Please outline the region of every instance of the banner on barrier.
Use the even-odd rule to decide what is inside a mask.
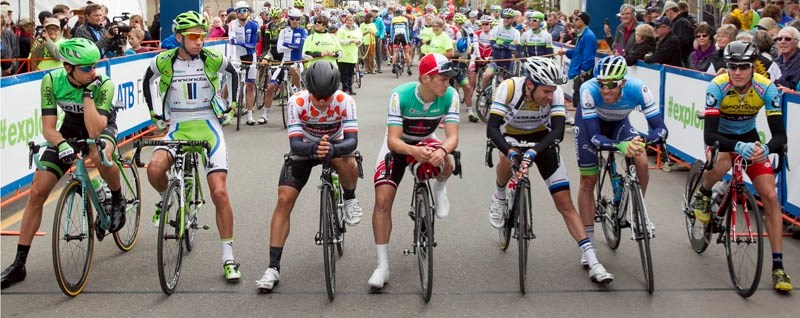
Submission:
[[[647,64],[640,62],[635,65],[628,67],[628,76],[642,80],[652,93],[655,101],[659,106],[663,113],[664,109],[661,99],[661,71],[662,67],[659,65]],[[629,120],[634,128],[642,132],[646,132],[649,130],[646,118],[643,113],[639,111],[634,111],[629,116]]]
[[[800,125],[794,124],[792,125],[786,125],[787,134],[789,142],[787,157],[793,159],[787,163],[789,169],[784,168],[784,173],[785,179],[784,186],[785,190],[783,194],[786,199],[784,206],[784,210],[796,217],[800,217]],[[786,105],[784,114],[787,123],[800,123],[800,95],[794,94],[785,94]]]

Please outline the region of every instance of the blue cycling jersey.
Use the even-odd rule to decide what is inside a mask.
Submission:
[[[742,135],[755,129],[756,123],[756,117],[760,109],[765,106],[766,116],[781,115],[781,95],[774,83],[765,77],[757,73],[753,75],[750,88],[743,94],[737,94],[734,90],[727,73],[714,78],[708,85],[706,91],[706,116],[719,115],[719,121],[718,132],[726,134]]]
[[[278,47],[278,52],[284,53],[283,61],[302,61],[302,49],[308,32],[303,28],[299,27],[294,29],[287,27],[280,31],[277,45]]]

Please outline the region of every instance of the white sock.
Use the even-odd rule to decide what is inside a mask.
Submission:
[[[223,263],[228,260],[234,260],[233,249],[233,242],[234,242],[233,238],[229,238],[231,239],[223,239],[221,240],[222,246],[222,259]]]
[[[596,253],[591,242],[587,240],[584,240],[580,242],[579,246],[582,250],[582,254],[586,257],[588,264],[589,268],[591,268],[600,262],[597,259]]]
[[[378,266],[379,268],[388,269],[389,265],[388,264],[388,244],[376,244],[377,253],[378,259]]]
[[[506,187],[505,185],[501,186],[500,185],[496,185],[496,188],[494,193],[494,197],[499,200],[505,200],[506,198]]]
[[[473,107],[466,107],[466,111],[469,115],[470,114],[473,112]]]
[[[587,236],[590,240],[590,242],[594,243],[594,226],[592,225],[588,226],[584,226],[585,231]]]

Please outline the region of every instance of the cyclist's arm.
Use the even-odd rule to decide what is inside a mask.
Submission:
[[[511,80],[507,80],[500,83],[495,91],[494,100],[491,107],[489,119],[487,124],[486,135],[490,139],[500,152],[507,155],[510,148],[501,131],[501,127],[505,122],[505,118],[511,111],[511,106],[506,105],[506,101],[512,101],[512,98],[507,97],[508,91],[508,86]]]
[[[445,139],[442,143],[442,147],[449,153],[452,153],[457,148],[459,140],[459,114],[460,98],[453,88],[448,88],[448,90],[453,90],[451,104],[444,118],[444,123]]]
[[[773,82],[768,86],[764,96],[765,108],[765,112],[772,137],[767,143],[767,147],[773,151],[779,151],[787,142],[787,137],[783,119],[781,107],[782,96]]]
[[[227,58],[223,58],[223,62],[222,65],[225,72],[230,76],[231,80],[231,88],[230,86],[232,96],[237,96],[239,83],[240,79],[239,80],[239,75],[237,71],[233,65],[229,61]],[[235,101],[235,98],[232,99]]]
[[[545,46],[544,51],[543,51],[545,55],[552,55],[554,52],[552,42],[552,37],[549,33],[545,32],[544,34],[545,42]]]
[[[160,74],[157,74],[158,70],[155,66],[155,60],[154,58],[150,65],[147,69],[143,79],[143,93],[145,100],[147,106],[150,112],[154,111],[152,100],[152,90],[153,80],[156,75],[160,76]]]
[[[582,104],[581,107],[581,119],[584,124],[587,136],[591,136],[591,141],[594,146],[602,150],[615,150],[615,146],[619,143],[619,141],[606,137],[600,133],[599,121],[594,99],[591,93],[583,86],[580,91]]]
[[[718,85],[712,82],[708,86],[706,92],[706,104],[704,122],[704,141],[706,145],[713,145],[717,142],[719,142],[719,151],[724,152],[730,152],[734,151],[737,140],[728,139],[718,132],[720,116],[720,107],[722,99],[722,92]]]
[[[52,83],[52,76],[48,74],[42,78],[40,91],[41,99],[41,104],[42,122],[43,134],[46,141],[52,145],[56,145],[65,139],[56,128],[57,118],[57,103]]]
[[[352,97],[346,95],[346,100],[343,106],[345,110],[343,114],[343,139],[339,142],[335,143],[331,143],[331,147],[333,155],[332,156],[352,153],[352,152],[356,150],[358,143],[358,128],[356,112],[356,104]]]
[[[316,154],[316,150],[318,146],[318,142],[314,142],[306,141],[304,137],[303,122],[300,115],[301,107],[294,101],[301,98],[290,98],[287,107],[287,120],[290,124],[287,126],[287,130],[290,143],[290,153],[300,156],[311,156]]]
[[[389,104],[387,122],[387,147],[391,152],[404,155],[412,155],[416,146],[407,144],[401,139],[403,130],[403,121],[399,95],[396,93],[392,93]]]
[[[93,98],[87,98],[85,92],[83,97],[84,107],[84,123],[89,137],[96,138],[101,134],[106,127],[108,122],[108,117],[113,108],[112,103],[114,96],[115,86],[108,78],[100,83],[98,87],[93,88],[92,92]],[[100,81],[99,77],[96,81]]]
[[[240,45],[248,49],[255,49],[259,39],[259,35],[257,23],[256,22],[251,20],[247,22],[245,27],[246,29],[251,31],[251,35],[249,39],[245,42]],[[246,30],[245,33],[246,35]]]
[[[542,152],[551,146],[560,143],[564,137],[566,118],[566,110],[564,104],[564,99],[563,92],[560,87],[554,92],[550,115],[550,130],[533,148],[536,153],[540,153]]]
[[[664,122],[663,116],[650,91],[644,83],[640,90],[640,97],[641,95],[640,105],[643,105],[642,110],[647,120],[649,128],[649,132],[645,140],[648,143],[661,143],[667,138],[668,132]]]

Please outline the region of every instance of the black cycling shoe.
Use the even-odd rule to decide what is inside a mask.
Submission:
[[[112,210],[110,214],[111,221],[109,226],[108,231],[112,233],[119,231],[126,223],[125,212],[125,202],[121,200],[117,202],[112,202]]]
[[[26,277],[26,273],[25,264],[15,262],[8,266],[2,273],[2,278],[1,289],[4,289],[24,280]]]

